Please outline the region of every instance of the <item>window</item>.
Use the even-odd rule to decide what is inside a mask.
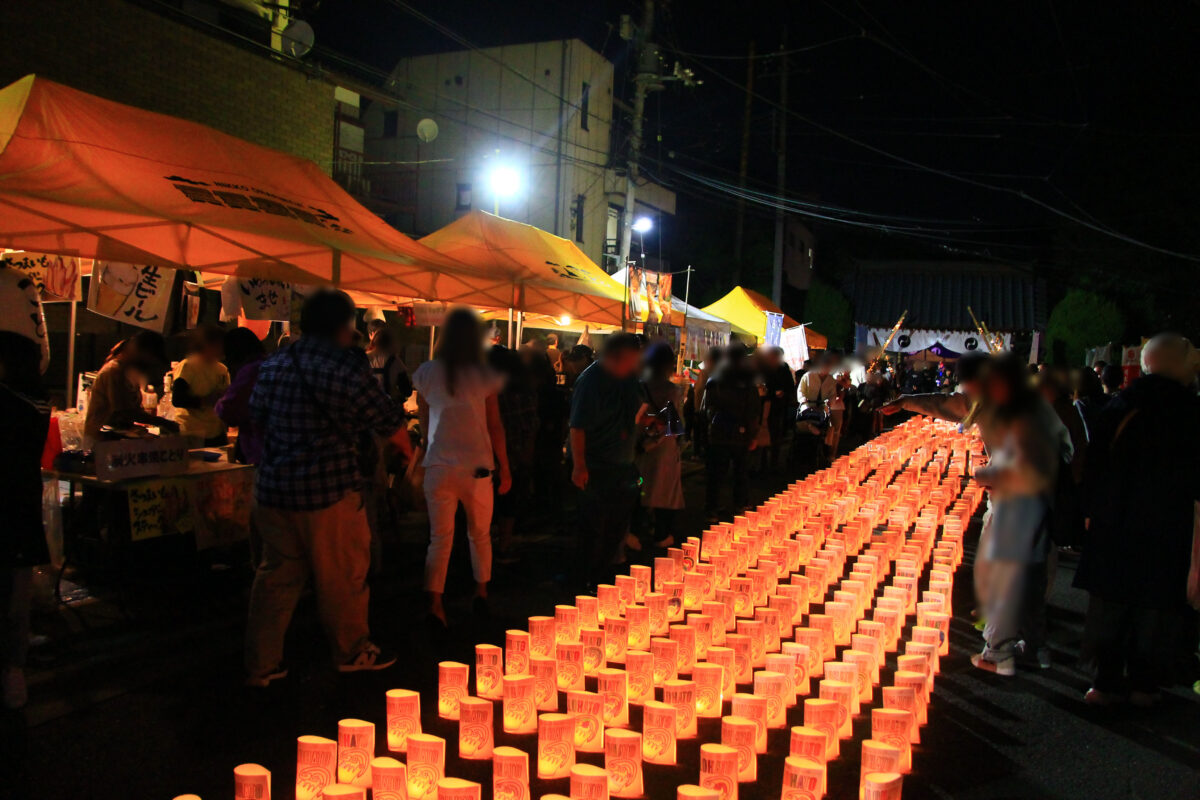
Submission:
[[[472,206],[472,183],[457,183],[456,190],[456,211],[470,210]]]
[[[581,194],[577,196],[575,204],[575,238],[577,242],[584,243],[584,212],[586,196]]]
[[[580,126],[582,130],[589,130],[589,106],[590,86],[586,81],[582,85],[580,115]]]

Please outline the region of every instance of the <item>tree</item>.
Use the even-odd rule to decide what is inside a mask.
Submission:
[[[844,294],[834,287],[815,278],[808,289],[804,307],[804,322],[809,322],[814,330],[827,336],[831,347],[846,347],[853,334],[853,321],[850,302]]]
[[[1070,289],[1052,311],[1047,324],[1047,362],[1052,363],[1078,366],[1082,364],[1086,349],[1121,340],[1125,330],[1125,319],[1115,304],[1092,292],[1081,289]]]

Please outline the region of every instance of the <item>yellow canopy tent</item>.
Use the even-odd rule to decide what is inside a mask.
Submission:
[[[768,312],[784,315],[783,328],[795,327],[800,324],[785,313],[770,300],[758,292],[738,286],[720,299],[702,310],[729,322],[735,333],[752,336],[760,343],[765,339]],[[806,328],[810,347],[819,349],[827,346],[826,337]]]
[[[513,309],[554,317],[569,316],[572,320],[620,326],[622,319],[624,288],[593,262],[572,242],[532,226],[475,210],[422,239],[419,243],[476,271],[478,285],[492,296],[492,301],[468,301],[476,305]]]

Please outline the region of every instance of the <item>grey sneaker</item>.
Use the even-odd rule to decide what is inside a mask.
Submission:
[[[337,667],[338,672],[347,673],[361,671],[375,671],[384,669],[393,665],[397,659],[396,654],[384,651],[372,643],[368,643],[360,652],[350,659]]]
[[[971,663],[980,670],[1003,676],[1015,676],[1015,660],[1011,652],[1003,653],[989,652],[986,648],[982,653],[971,655]]]

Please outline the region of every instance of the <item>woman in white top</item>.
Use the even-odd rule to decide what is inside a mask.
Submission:
[[[456,309],[447,316],[435,358],[419,367],[413,375],[423,441],[424,487],[431,527],[431,539],[426,558],[425,587],[429,594],[429,615],[443,626],[447,623],[442,597],[454,537],[455,515],[460,502],[466,513],[472,566],[476,583],[476,610],[484,611],[491,568],[490,529],[493,505],[493,473],[498,474],[497,492],[506,494],[511,485],[504,433],[497,400],[502,378],[483,364],[483,333],[477,316],[469,309]]]

